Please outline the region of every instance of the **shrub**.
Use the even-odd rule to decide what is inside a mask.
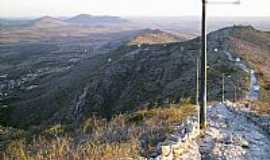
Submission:
[[[138,111],[131,114],[122,114],[114,116],[110,121],[93,116],[83,122],[79,128],[74,128],[74,131],[70,134],[69,132],[65,133],[66,126],[62,125],[56,125],[47,129],[41,134],[30,142],[28,142],[24,139],[13,140],[2,153],[6,159],[38,160],[53,159],[83,159],[96,160],[100,159],[104,160],[123,159],[134,159],[140,154],[146,157],[149,157],[158,151],[156,150],[158,143],[164,141],[169,133],[174,132],[174,126],[180,123],[195,112],[195,108],[191,105],[186,103],[183,105],[175,104],[151,109]]]

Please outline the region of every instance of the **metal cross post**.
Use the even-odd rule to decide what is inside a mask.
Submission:
[[[225,83],[224,85],[225,81],[225,75],[223,72],[222,77],[222,103],[226,102],[225,101]]]
[[[200,81],[200,87],[199,102],[200,106],[199,113],[199,124],[201,129],[203,129],[207,127],[207,43],[206,16],[206,8],[207,4],[240,4],[240,0],[210,0],[212,1],[206,0],[202,0],[202,22],[201,41],[202,45],[201,52],[201,68],[200,66],[201,71],[200,76],[201,74]]]
[[[196,100],[196,105],[199,106],[199,73],[200,75],[199,70],[199,60],[197,56],[196,59],[196,98],[195,102]]]
[[[233,101],[236,102],[237,100],[237,85],[236,85],[232,83],[233,88],[234,88],[234,96]],[[226,77],[232,81],[230,82],[233,82],[232,78],[231,80],[231,75],[230,75]]]

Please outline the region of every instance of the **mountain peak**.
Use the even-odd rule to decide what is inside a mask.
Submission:
[[[50,27],[56,27],[60,26],[67,25],[67,23],[59,19],[48,16],[44,16],[42,17],[37,19],[33,21],[33,26],[38,27],[45,27],[43,28]]]
[[[72,18],[79,17],[92,17],[92,15],[88,14],[80,14],[75,16]]]
[[[121,23],[126,21],[126,20],[116,16],[95,16],[87,14],[80,14],[78,15],[73,17],[67,20],[67,22],[74,23],[92,25],[108,23]]]
[[[48,16],[44,16],[42,17],[41,17],[35,20],[35,21],[39,21],[50,20],[56,20],[58,19]]]

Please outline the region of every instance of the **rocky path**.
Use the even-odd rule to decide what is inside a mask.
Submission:
[[[204,132],[203,136],[198,140],[199,151],[203,160],[270,160],[270,135],[266,133],[257,125],[246,116],[238,111],[234,110],[234,109],[223,104],[217,104],[213,106],[209,106],[208,111],[208,128]],[[250,73],[250,89],[247,94],[246,98],[252,100],[257,100],[259,96],[259,89],[260,87],[257,81],[255,71],[251,69],[244,63],[238,58],[233,58],[230,52],[226,52],[228,60],[232,61],[244,71]]]
[[[196,160],[202,159],[205,160],[270,160],[270,135],[264,131],[244,114],[240,114],[241,111],[237,111],[232,108],[227,106],[223,104],[217,104],[213,106],[209,106],[208,111],[208,128],[204,132],[203,137],[200,137],[197,143],[193,143],[187,152],[177,159]],[[225,53],[229,60],[233,62],[244,71],[250,74],[250,89],[247,94],[246,99],[253,100],[258,100],[260,87],[258,83],[255,71],[251,69],[244,63],[238,58],[234,58],[230,52],[225,52]],[[199,156],[192,156],[194,155],[201,155]]]
[[[201,138],[198,143],[200,147],[200,151],[202,159],[207,160],[266,160],[270,160],[270,137],[265,133],[257,126],[253,122],[249,121],[247,117],[229,108],[222,104],[218,104],[212,107],[209,107],[208,112],[208,117],[209,125],[205,132],[204,137]]]
[[[240,114],[241,111],[237,111],[232,108],[227,106],[223,104],[217,104],[208,108],[208,128],[204,132],[203,137],[200,137],[197,143],[193,143],[189,148],[187,152],[177,159],[182,160],[197,160],[201,159],[206,160],[270,160],[270,135],[261,129],[259,125],[250,120],[245,114]],[[250,89],[247,94],[246,99],[253,100],[257,100],[259,96],[260,87],[258,83],[255,71],[251,69],[240,60],[240,58],[233,58],[230,52],[226,52],[229,61],[233,61],[237,65],[244,71],[250,74]]]
[[[253,121],[245,114],[241,114],[241,110],[235,110],[235,107],[230,107],[226,104],[227,105],[220,103],[213,106],[208,106],[208,127],[203,132],[202,136],[198,139],[197,143],[192,142],[192,144],[188,146],[188,150],[181,156],[176,158],[178,160],[200,160],[198,159],[207,160],[270,160],[270,135],[264,130],[258,124]],[[224,51],[225,55],[227,56],[228,60],[233,62],[237,66],[250,75],[250,87],[249,91],[246,96],[246,99],[253,100],[258,100],[259,96],[260,87],[254,70],[249,68],[239,57],[233,57],[231,53]]]
[[[240,114],[241,111],[237,111],[232,108],[227,106],[223,104],[217,104],[208,108],[208,127],[203,135],[200,139],[198,143],[201,156],[202,160],[270,160],[270,135],[264,131],[244,114]],[[247,94],[246,98],[252,100],[257,100],[259,96],[259,91],[260,87],[258,83],[255,71],[251,69],[244,63],[238,58],[233,58],[232,53],[226,52],[228,60],[232,61],[244,71],[250,74],[250,89]]]
[[[258,80],[256,74],[254,70],[249,68],[241,59],[240,57],[233,57],[231,53],[227,51],[224,52],[228,59],[230,61],[236,63],[234,64],[243,70],[243,71],[248,73],[249,75],[250,73],[250,88],[248,93],[247,94],[246,99],[254,100],[258,100],[259,98],[259,94],[260,88]]]

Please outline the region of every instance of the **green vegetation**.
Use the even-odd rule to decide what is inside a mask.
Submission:
[[[18,128],[28,128],[34,125],[46,125],[60,121],[67,124],[71,123],[75,119],[85,118],[93,113],[110,119],[115,114],[133,112],[142,109],[143,106],[152,106],[156,103],[161,104],[173,102],[177,102],[182,98],[190,97],[195,100],[196,69],[195,60],[200,52],[200,41],[196,39],[179,43],[157,44],[146,44],[129,46],[125,43],[132,37],[138,34],[138,32],[127,32],[116,34],[106,34],[101,37],[100,41],[105,43],[106,38],[108,41],[104,48],[97,50],[93,47],[89,47],[90,38],[82,41],[79,39],[64,40],[59,44],[52,41],[48,43],[33,43],[17,45],[4,46],[0,46],[0,51],[6,54],[0,56],[4,59],[6,66],[10,60],[17,60],[16,65],[26,67],[16,67],[12,64],[7,71],[2,69],[3,72],[8,74],[3,83],[6,86],[16,86],[4,90],[3,94],[8,92],[8,96],[3,97],[3,104],[8,105],[8,109],[3,111],[5,116],[0,125],[17,127]],[[227,98],[233,98],[233,84],[238,85],[238,80],[243,77],[242,70],[232,62],[228,61],[228,57],[222,52],[228,50],[224,41],[224,34],[221,32],[223,36],[219,36],[218,32],[209,37],[209,67],[209,100],[221,100],[221,77],[222,73],[230,74],[234,82],[225,83],[226,95]],[[78,106],[79,99],[87,85],[85,95]],[[38,85],[34,89],[28,90],[32,85]],[[214,48],[219,48],[219,53],[214,52]],[[89,52],[81,54],[85,49]],[[241,89],[246,86],[240,84]],[[216,71],[219,73],[212,73]]]

